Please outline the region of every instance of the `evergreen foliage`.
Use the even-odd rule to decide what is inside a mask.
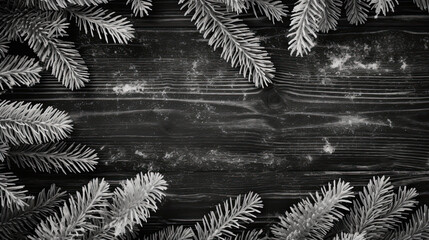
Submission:
[[[7,52],[7,46],[10,41],[17,41],[26,42],[35,53],[46,69],[50,69],[52,74],[66,87],[73,90],[83,87],[89,80],[89,73],[84,61],[73,43],[60,38],[66,36],[69,25],[68,19],[74,18],[79,28],[85,32],[93,35],[97,34],[101,39],[107,40],[111,39],[116,43],[128,43],[134,36],[134,30],[127,19],[114,13],[102,9],[99,5],[108,2],[107,0],[57,0],[53,1],[31,0],[19,0],[12,3],[1,2],[0,15],[0,56],[5,56]],[[30,73],[34,74],[27,77],[26,81],[3,77],[14,64],[10,62],[12,58],[6,58],[0,64],[0,89],[4,86],[11,87],[18,85],[30,85],[38,82],[40,69],[35,67],[35,62],[19,65],[24,73]],[[29,62],[25,58],[22,62]],[[3,70],[4,66],[9,67]]]
[[[7,143],[12,145],[27,144],[40,144],[53,141],[58,141],[68,137],[72,129],[72,122],[66,113],[50,107],[43,109],[41,104],[37,104],[33,105],[29,103],[20,102],[0,101],[0,142]]]
[[[32,197],[26,195],[27,192],[22,185],[17,185],[18,178],[10,172],[6,171],[4,165],[0,163],[0,205],[1,209],[7,208],[14,209],[21,209],[29,205],[26,201]]]
[[[51,173],[50,172],[74,173],[87,172],[94,170],[97,163],[98,158],[94,150],[79,144],[67,144],[63,142],[57,143],[50,143],[38,145],[22,145],[17,147],[13,147],[9,150],[6,162],[9,167],[14,166],[25,168],[30,168],[36,171]]]
[[[0,212],[0,239],[8,240],[17,239],[19,235],[21,238],[25,237],[25,234],[33,231],[37,224],[54,213],[56,208],[63,202],[63,197],[65,196],[65,192],[59,191],[61,190],[53,185],[47,190],[43,189],[36,198],[31,198],[26,200],[27,205],[23,209],[9,208],[3,208]]]
[[[352,189],[349,184],[340,180],[337,182],[333,181],[333,184],[328,184],[328,188],[322,187],[320,195],[317,191],[315,195],[310,195],[311,200],[307,198],[290,209],[290,212],[286,212],[285,216],[280,216],[280,223],[272,227],[272,233],[276,236],[272,239],[309,239],[320,240],[324,238],[336,221],[340,220],[343,216],[342,210],[348,209],[344,204],[351,203],[349,199],[353,196]]]
[[[3,90],[7,88],[11,88],[14,86],[19,86],[23,85],[28,86],[34,85],[34,84],[39,82],[40,78],[40,73],[42,69],[39,65],[38,62],[33,59],[29,58],[25,56],[14,56],[8,55],[5,59],[0,62],[0,90]],[[2,52],[1,45],[0,47],[0,52]]]
[[[415,188],[400,187],[395,193],[389,178],[384,177],[374,177],[362,191],[358,193],[357,197],[350,206],[350,200],[353,196],[350,185],[341,181],[333,185],[329,184],[327,188],[323,187],[320,194],[311,195],[312,202],[306,199],[295,205],[283,216],[279,217],[280,222],[271,228],[273,239],[331,239],[334,234],[334,240],[396,240],[427,239],[429,235],[429,210],[425,205],[409,217],[418,203],[416,199],[417,195]],[[338,207],[333,208],[334,204]]]

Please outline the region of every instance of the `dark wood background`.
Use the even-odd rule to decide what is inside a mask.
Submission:
[[[150,17],[132,19],[125,1],[111,3],[108,8],[130,17],[137,31],[135,40],[129,45],[107,44],[100,40],[75,31],[73,36],[90,70],[91,82],[82,90],[71,92],[64,88],[50,74],[45,74],[41,84],[30,88],[17,88],[2,95],[2,98],[40,102],[69,112],[76,128],[70,140],[86,144],[96,149],[100,157],[98,168],[92,173],[66,176],[20,172],[19,176],[30,190],[35,191],[53,182],[68,190],[77,190],[93,177],[103,177],[114,182],[133,176],[140,171],[161,171],[169,183],[168,194],[160,209],[145,227],[149,232],[169,224],[190,224],[199,219],[217,203],[231,196],[252,191],[259,193],[266,205],[255,226],[263,227],[309,192],[315,191],[328,182],[341,178],[361,187],[374,175],[390,176],[395,185],[407,185],[417,187],[422,202],[429,202],[429,15],[415,7],[411,1],[402,1],[394,14],[376,19],[371,18],[366,25],[357,27],[349,25],[345,19],[341,19],[339,30],[328,34],[320,34],[317,45],[311,54],[303,58],[291,57],[287,49],[288,18],[284,23],[273,25],[266,19],[246,16],[246,21],[261,37],[277,69],[274,85],[265,89],[257,89],[220,58],[220,52],[211,49],[174,0],[156,0]]]

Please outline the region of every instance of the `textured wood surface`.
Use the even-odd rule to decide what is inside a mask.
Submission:
[[[137,30],[136,38],[129,46],[109,44],[77,32],[73,35],[91,72],[91,82],[82,90],[71,92],[62,87],[54,78],[46,74],[41,84],[31,88],[17,88],[0,96],[9,99],[42,102],[69,112],[75,124],[75,130],[70,140],[86,144],[96,149],[100,157],[100,164],[94,173],[75,175],[51,175],[20,172],[20,176],[27,187],[35,191],[53,182],[69,190],[76,190],[93,177],[103,177],[114,182],[131,177],[140,171],[162,171],[169,183],[168,195],[160,210],[145,228],[157,229],[165,224],[192,223],[225,198],[249,191],[260,192],[266,206],[256,224],[262,226],[272,221],[272,217],[286,210],[301,197],[318,189],[327,182],[340,178],[362,187],[373,175],[390,175],[394,183],[417,187],[422,201],[429,202],[429,16],[412,5],[412,1],[403,1],[394,16],[371,18],[366,25],[357,27],[349,25],[341,18],[339,31],[320,35],[317,45],[309,56],[298,58],[289,56],[286,37],[289,21],[272,26],[267,19],[247,16],[246,21],[261,37],[277,69],[274,85],[265,89],[256,89],[220,58],[220,51],[213,52],[174,0],[155,1],[152,15],[142,19],[131,18]],[[108,7],[128,16],[130,12],[122,3],[113,3]]]

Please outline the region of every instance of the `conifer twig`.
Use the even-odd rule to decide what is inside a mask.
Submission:
[[[83,145],[77,144],[67,144],[63,142],[58,143],[51,143],[39,145],[23,145],[10,149],[6,162],[9,167],[13,165],[24,168],[29,167],[35,171],[48,172],[60,172],[67,174],[68,172],[73,173],[88,172],[94,170],[97,163],[98,157],[94,150]]]
[[[247,8],[252,8],[253,12],[255,16],[258,16],[257,9],[263,14],[271,21],[275,24],[275,21],[282,22],[282,19],[288,15],[288,13],[287,6],[280,1],[278,0],[248,0],[244,2],[246,2]]]
[[[185,16],[193,12],[192,20],[203,35],[204,38],[209,38],[209,45],[216,49],[220,47],[222,48],[221,56],[234,67],[240,67],[240,71],[249,81],[253,81],[256,87],[263,87],[271,83],[274,76],[275,69],[266,50],[261,46],[260,39],[239,19],[233,14],[229,12],[218,2],[214,0],[180,0],[179,4],[183,4],[182,9],[186,8]]]
[[[359,199],[353,200],[353,207],[350,213],[346,217],[344,221],[345,222],[346,232],[351,233],[360,233],[365,232],[370,233],[375,232],[384,227],[376,224],[378,220],[389,213],[394,196],[393,187],[389,181],[389,178],[384,177],[374,177],[359,195]]]
[[[39,63],[34,59],[29,58],[25,56],[13,56],[9,55],[0,62],[0,90],[4,90],[6,88],[11,88],[14,86],[22,86],[20,85],[30,86],[40,81],[40,73],[42,69],[39,65]]]
[[[116,13],[105,10],[98,7],[89,7],[85,8],[66,8],[73,18],[74,17],[79,28],[86,33],[90,33],[93,37],[95,31],[99,38],[104,39],[107,43],[110,37],[114,43],[127,44],[134,35],[134,30],[131,24],[127,19],[123,17],[118,15],[113,15]]]
[[[152,0],[127,0],[126,5],[127,3],[127,5],[131,3],[131,8],[134,16],[143,17],[149,15],[149,11],[151,11],[152,5]]]
[[[342,210],[347,210],[345,204],[350,203],[350,198],[353,197],[352,188],[349,184],[340,180],[337,182],[329,183],[327,188],[323,187],[320,194],[317,192],[311,195],[311,200],[307,198],[291,208],[289,212],[286,212],[284,216],[280,216],[280,222],[272,227],[271,229],[275,239],[305,239],[322,240],[332,227],[336,221],[340,220],[343,216]]]
[[[160,202],[165,195],[164,191],[167,189],[167,184],[162,175],[158,173],[150,173],[144,174],[140,173],[133,179],[122,182],[120,187],[116,188],[113,194],[113,199],[111,207],[111,218],[110,227],[115,228],[114,235],[118,236],[124,233],[135,225],[141,225],[142,223],[147,221],[151,211],[155,212],[158,208],[156,203]]]
[[[61,13],[53,14],[40,14],[36,11],[13,14],[3,18],[1,23],[4,28],[0,33],[5,33],[9,40],[14,40],[18,37],[26,41],[39,58],[45,65],[46,68],[50,68],[52,73],[63,85],[72,90],[82,88],[85,83],[89,81],[89,72],[83,60],[73,43],[58,39],[56,36],[65,34],[65,29],[68,25],[65,19]]]
[[[347,18],[350,24],[358,25],[366,22],[368,15],[369,7],[368,3],[364,0],[345,0],[345,6]]]
[[[25,201],[33,197],[26,195],[27,191],[25,190],[23,185],[17,185],[18,178],[10,172],[6,172],[4,164],[0,164],[0,206],[2,209],[6,208],[10,208],[21,209],[29,205]]]
[[[429,239],[429,208],[425,205],[420,208],[412,215],[410,220],[405,224],[401,228],[401,229],[387,236],[384,240],[402,240],[419,239],[417,240]]]
[[[356,233],[352,234],[348,233],[341,233],[341,234],[334,236],[336,237],[332,240],[368,240],[365,237],[365,233]]]
[[[428,11],[429,13],[429,0],[413,0],[413,1],[420,9],[424,11]]]
[[[341,14],[341,12],[342,0],[325,0],[324,10],[323,11],[322,16],[319,23],[319,31],[327,33],[330,30],[336,30],[336,27],[338,23],[338,19],[340,18]]]
[[[47,107],[46,109],[42,109],[42,105],[40,104],[31,105],[30,103],[19,102],[1,101],[0,104],[0,141],[12,144],[12,145],[25,144],[39,144],[47,142],[61,140],[69,136],[72,129],[72,122],[67,114],[51,107]]]
[[[230,229],[237,228],[235,229],[241,228],[243,224],[253,222],[256,213],[259,213],[263,205],[260,197],[256,193],[250,192],[248,194],[240,195],[236,198],[234,200],[231,198],[222,204],[217,205],[215,210],[204,216],[202,223],[198,223],[195,225],[196,233],[194,239],[199,240],[211,240],[229,236],[236,236]]]
[[[105,215],[104,209],[108,206],[108,198],[110,197],[109,184],[103,180],[94,179],[83,187],[81,192],[77,192],[75,197],[71,196],[61,209],[59,214],[51,216],[37,226],[34,235],[28,237],[33,240],[50,240],[54,239],[71,240],[83,237],[86,231],[94,230],[95,226],[89,221],[92,219],[98,219],[104,215]]]
[[[252,229],[254,230],[245,231],[241,233],[234,237],[231,237],[225,239],[227,240],[264,240],[268,239],[264,237],[262,235],[262,230]]]
[[[373,10],[374,9],[375,9],[376,17],[380,14],[386,15],[389,12],[394,12],[394,10],[395,4],[399,4],[397,0],[369,0],[369,4]]]
[[[65,196],[65,192],[61,192],[60,189],[55,187],[55,185],[52,185],[47,191],[44,189],[38,194],[37,198],[29,199],[26,200],[27,206],[20,210],[8,208],[4,209],[0,212],[0,238],[6,240],[16,239],[16,236],[22,236],[27,232],[33,230],[36,225],[41,221],[54,213],[56,209],[63,200],[62,198]]]
[[[9,46],[8,48],[9,41],[7,41],[7,39],[3,37],[0,37],[0,59],[5,57],[8,51]]]
[[[191,228],[185,228],[182,226],[176,227],[170,226],[166,228],[149,236],[144,238],[144,240],[192,240],[194,234]]]
[[[4,162],[5,159],[8,154],[9,149],[10,149],[8,145],[4,143],[0,142],[0,162]]]
[[[315,44],[315,40],[317,37],[316,33],[318,32],[319,28],[319,23],[322,17],[322,13],[324,12],[324,1],[314,0],[298,0],[292,11],[292,15],[288,37],[290,38],[288,50],[289,48],[291,55],[302,56],[308,53]]]

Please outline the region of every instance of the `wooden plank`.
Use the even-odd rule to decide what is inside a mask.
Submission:
[[[32,88],[17,88],[1,96],[6,99],[41,102],[69,112],[76,125],[71,140],[86,144],[96,149],[100,157],[100,164],[94,173],[64,176],[60,175],[32,174],[26,171],[17,171],[23,182],[33,191],[54,182],[68,190],[76,190],[93,177],[105,177],[115,183],[122,179],[131,177],[139,171],[161,171],[169,182],[168,196],[156,218],[151,220],[145,229],[154,230],[167,223],[181,223],[190,224],[205,213],[216,203],[228,197],[252,190],[261,194],[266,204],[264,211],[258,220],[257,226],[262,226],[308,193],[335,179],[342,178],[360,186],[367,182],[371,176],[385,174],[392,177],[394,184],[415,186],[421,194],[421,200],[429,201],[429,126],[428,122],[429,98],[429,17],[412,5],[412,1],[403,1],[397,15],[372,19],[364,26],[354,27],[347,24],[345,19],[341,19],[339,31],[320,35],[317,45],[309,56],[301,58],[291,57],[287,49],[287,21],[273,26],[266,20],[260,21],[248,15],[246,21],[258,32],[271,55],[277,69],[273,85],[265,89],[256,89],[219,57],[219,51],[213,52],[173,0],[155,1],[154,12],[148,18],[132,20],[137,30],[137,37],[130,45],[107,44],[79,33],[73,35],[90,70],[91,82],[82,90],[71,92],[61,86],[53,77],[45,74],[42,83]],[[130,14],[122,2],[114,2],[108,6],[119,13]]]

